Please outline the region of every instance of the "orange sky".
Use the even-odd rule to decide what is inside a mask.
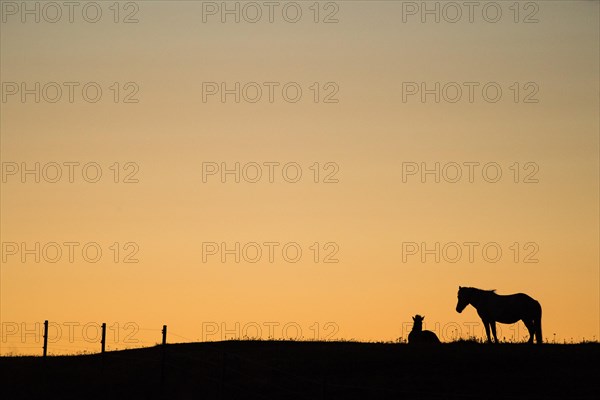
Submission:
[[[261,7],[262,19],[252,24],[254,7],[239,1],[240,23],[231,14],[221,23],[220,2],[122,2],[117,16],[111,2],[100,2],[101,17],[93,24],[95,8],[74,9],[72,24],[66,7],[55,24],[56,10],[39,2],[39,23],[16,2],[3,2],[0,40],[2,93],[0,129],[2,168],[1,212],[2,260],[0,289],[2,333],[0,353],[40,353],[36,323],[53,321],[53,354],[97,349],[96,325],[105,321],[109,327],[109,349],[155,344],[163,324],[169,325],[169,341],[216,340],[260,332],[262,339],[290,337],[371,340],[391,340],[407,336],[412,314],[424,314],[426,326],[447,341],[460,334],[482,336],[482,326],[473,308],[455,313],[458,285],[495,289],[502,294],[525,292],[542,302],[544,338],[570,341],[599,338],[599,217],[598,213],[599,3],[588,1],[522,2],[518,12],[502,1],[500,21],[491,24],[494,9],[484,5],[451,24],[454,10],[441,1],[439,22],[419,8],[420,2],[361,1],[320,3],[317,24],[313,2],[297,2],[302,14],[294,24],[296,6],[280,3],[269,23],[269,8]],[[523,324],[503,327],[503,338],[527,338]],[[221,102],[221,82],[231,91],[239,81],[239,104],[231,93]],[[422,244],[431,251],[439,243],[439,263],[431,253],[422,261]],[[233,173],[221,177],[222,166],[232,169],[239,163],[239,184]],[[433,174],[421,176],[422,168],[432,169],[439,163],[439,184]],[[34,173],[22,175],[23,167],[34,171],[39,162],[39,184]],[[503,91],[497,103],[490,101],[497,86]],[[496,262],[489,262],[498,247],[503,253]],[[421,100],[421,82],[430,92]],[[292,102],[298,87],[303,91],[297,102]],[[457,165],[463,176],[454,183]],[[92,263],[98,246],[103,255]],[[221,243],[239,254],[224,252]],[[98,86],[103,94],[93,102]]]

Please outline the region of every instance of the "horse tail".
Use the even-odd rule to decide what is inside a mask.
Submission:
[[[536,342],[539,344],[543,343],[542,342],[542,324],[541,326],[542,320],[542,310],[541,306],[538,301],[538,306],[539,310],[537,313],[537,317],[535,321],[534,322],[535,330]]]

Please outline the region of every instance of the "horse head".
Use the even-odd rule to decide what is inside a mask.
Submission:
[[[459,286],[459,289],[457,297],[458,297],[458,302],[456,308],[457,313],[461,313],[466,307],[470,302],[470,299],[468,293],[468,288],[464,288]]]
[[[421,331],[424,318],[424,316],[423,316],[418,315],[418,314],[413,317],[412,317],[414,325],[413,326],[413,330]]]

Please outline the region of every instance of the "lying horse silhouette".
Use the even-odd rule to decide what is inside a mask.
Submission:
[[[427,330],[423,331],[422,328],[422,321],[424,320],[424,316],[417,315],[413,317],[413,321],[414,321],[412,330],[409,334],[408,339],[409,344],[431,343],[441,343],[435,333]]]
[[[542,344],[542,338],[541,317],[542,311],[540,303],[529,296],[525,294],[521,293],[509,295],[497,295],[494,290],[485,290],[469,287],[459,287],[456,311],[460,313],[470,304],[476,309],[485,327],[488,342],[492,342],[490,335],[490,327],[496,343],[498,343],[496,332],[496,322],[507,324],[515,323],[522,319],[530,334],[529,343],[533,343],[534,335],[538,344]]]

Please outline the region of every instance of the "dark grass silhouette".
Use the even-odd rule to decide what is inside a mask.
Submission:
[[[413,327],[408,337],[408,342],[411,344],[430,344],[441,343],[437,336],[434,332],[422,329],[424,317],[417,314],[413,318]]]
[[[2,399],[123,399],[370,399],[595,399],[600,390],[600,363],[600,344],[530,346],[526,344],[502,344],[490,346],[473,343],[448,343],[435,346],[416,346],[388,343],[261,341],[228,341],[211,343],[172,344],[150,348],[110,352],[100,355],[42,357],[0,357],[0,374],[2,382]],[[161,361],[164,348],[165,356],[164,379],[161,379]]]
[[[497,295],[494,290],[485,290],[469,287],[459,287],[456,311],[460,313],[470,304],[476,309],[484,325],[488,342],[492,343],[490,335],[490,328],[493,335],[495,342],[498,343],[496,332],[496,322],[511,324],[522,320],[530,333],[529,343],[533,343],[534,335],[538,344],[542,344],[542,336],[541,319],[542,311],[540,303],[529,296],[525,294],[521,293],[509,295]]]

